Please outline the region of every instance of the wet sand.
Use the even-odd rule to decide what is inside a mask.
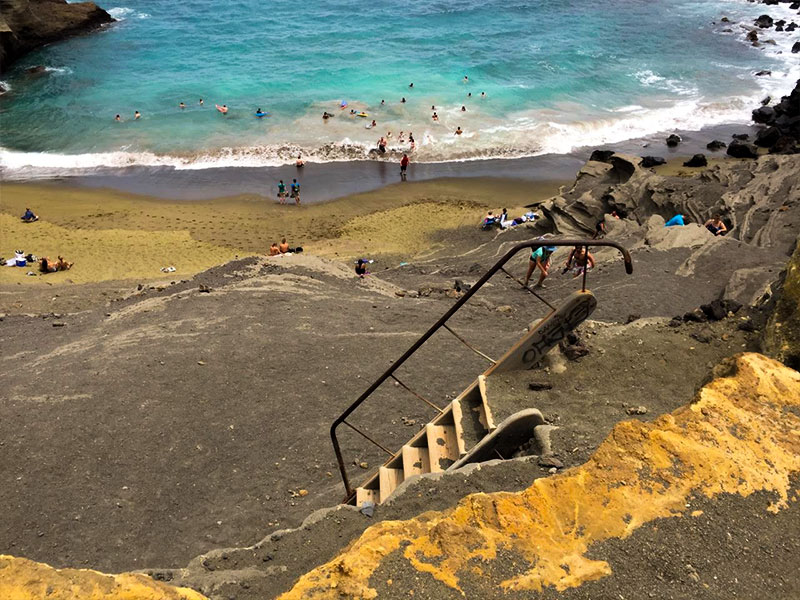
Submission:
[[[253,195],[263,199],[276,197],[278,180],[282,179],[288,187],[294,177],[301,182],[303,204],[312,204],[374,190],[399,182],[399,158],[389,160],[310,163],[299,169],[294,166],[270,167],[229,167],[193,170],[176,170],[170,167],[139,167],[99,169],[90,174],[75,176],[59,176],[55,172],[52,179],[36,179],[37,183],[113,189],[119,191],[174,200],[205,200],[234,195]],[[507,178],[521,181],[536,182],[573,179],[575,174],[588,159],[594,147],[587,147],[562,155],[547,155],[515,159],[493,159],[438,163],[416,163],[412,154],[408,182],[419,182],[445,178]],[[704,146],[713,139],[729,142],[733,133],[753,133],[756,129],[752,125],[728,124],[706,128],[695,132],[680,131],[683,142],[676,148],[668,148],[665,143],[666,133],[600,146],[617,152],[638,155],[654,155],[669,158],[688,156],[701,152],[711,156],[725,157],[725,152],[709,152]],[[0,176],[24,180],[25,172],[10,174],[0,172]]]

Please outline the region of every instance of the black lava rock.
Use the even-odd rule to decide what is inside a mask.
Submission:
[[[666,142],[667,146],[670,147],[676,147],[682,141],[681,137],[676,134],[671,134],[671,135],[667,137]]]
[[[769,127],[759,131],[754,142],[758,147],[771,148],[776,144],[781,137],[781,133],[779,129],[773,126],[774,127]]]
[[[758,157],[757,149],[755,145],[735,140],[729,146],[726,153],[730,156],[737,158],[747,158],[754,159]]]
[[[688,167],[704,167],[708,165],[707,159],[704,154],[695,154],[692,158],[687,161],[683,163],[683,166]]]
[[[707,144],[707,149],[711,150],[712,151],[717,151],[726,148],[727,144],[721,141],[717,140],[713,140]]]
[[[591,155],[589,159],[590,161],[594,161],[608,163],[610,159],[614,154],[614,151],[606,150],[594,150]]]
[[[666,164],[666,160],[662,157],[650,156],[644,156],[641,163],[640,163],[643,168],[651,168],[657,166]]]

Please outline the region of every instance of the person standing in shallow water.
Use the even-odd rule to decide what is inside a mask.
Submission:
[[[277,194],[280,204],[286,204],[286,188],[283,180],[280,180],[278,184],[278,192]]]
[[[291,191],[290,193],[291,197],[295,200],[297,206],[301,205],[300,204],[300,185],[295,178],[293,182],[290,187]]]
[[[407,177],[407,170],[410,160],[407,154],[404,154],[400,162],[400,166],[401,180],[405,181]]]

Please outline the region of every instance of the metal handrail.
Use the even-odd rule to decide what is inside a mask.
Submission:
[[[348,416],[357,408],[385,381],[435,333],[498,271],[512,258],[519,252],[526,249],[533,249],[545,246],[587,246],[596,246],[613,247],[620,251],[623,257],[626,273],[631,275],[633,271],[632,260],[630,254],[626,249],[616,242],[604,240],[561,240],[545,239],[518,244],[511,249],[502,257],[432,326],[397,360],[360,395],[331,425],[330,433],[340,472],[346,491],[345,502],[353,496],[354,492],[347,475],[341,450],[336,434],[336,430],[340,424],[344,423]],[[586,270],[583,272],[583,288],[585,291]]]

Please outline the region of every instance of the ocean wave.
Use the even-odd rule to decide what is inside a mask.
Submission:
[[[2,80],[0,80],[0,95],[2,95],[8,92],[12,89],[10,84],[6,81]]]
[[[44,68],[45,72],[59,74],[64,74],[68,75],[73,74],[73,70],[68,67],[55,67],[45,66]]]
[[[107,10],[108,14],[116,20],[119,21],[123,21],[129,19],[146,19],[150,17],[150,14],[142,12],[138,12],[133,9],[125,7],[115,7]]]
[[[488,124],[468,130],[461,137],[435,127],[420,127],[412,157],[415,162],[430,163],[529,157],[544,154],[567,154],[579,148],[612,144],[678,130],[695,131],[707,126],[729,123],[747,124],[758,99],[743,96],[722,102],[706,102],[696,99],[682,99],[668,108],[646,109],[637,105],[621,107],[618,112],[605,112],[603,116],[565,123],[539,112],[520,113],[504,124]],[[392,141],[385,154],[378,153],[374,142],[343,137],[336,141],[300,144],[296,143],[221,148],[216,150],[178,155],[122,150],[111,152],[71,154],[23,152],[0,148],[0,168],[5,179],[18,179],[78,175],[98,170],[134,167],[161,167],[179,170],[195,170],[228,167],[273,167],[293,164],[299,154],[309,163],[319,163],[366,160],[396,161],[406,152],[412,153],[409,144]]]

